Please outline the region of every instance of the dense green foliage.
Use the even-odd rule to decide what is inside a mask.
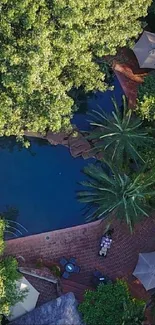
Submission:
[[[17,261],[12,257],[8,257],[0,261],[0,313],[2,314],[9,315],[10,309],[11,305],[12,306],[23,298],[23,292],[18,291],[16,285],[16,280],[19,280],[21,276],[20,275],[17,271]]]
[[[144,313],[145,303],[142,301],[131,297],[126,283],[124,281],[118,280],[115,284],[99,285],[96,291],[87,291],[85,294],[85,298],[79,307],[80,313],[81,311],[83,315],[84,321],[87,325],[113,325],[111,324],[118,325],[141,325],[144,320]]]
[[[149,209],[149,202],[148,198],[150,199],[155,197],[155,192],[154,188],[155,184],[155,171],[152,170],[151,173],[142,173],[133,175],[130,177],[118,171],[118,169],[109,164],[108,169],[101,165],[100,166],[90,165],[84,168],[84,172],[89,178],[88,180],[81,183],[82,185],[86,187],[86,190],[80,191],[78,195],[80,202],[86,203],[88,208],[88,220],[92,220],[96,219],[105,218],[109,215],[114,211],[116,218],[121,220],[125,220],[131,231],[132,232],[134,225],[141,217],[145,216],[149,217],[148,213]],[[94,208],[92,213],[91,209],[92,205]]]
[[[4,238],[5,224],[3,220],[1,218],[0,220],[0,254],[2,254],[4,250],[5,245],[4,242]]]
[[[152,0],[115,0],[78,0],[50,0],[0,0],[0,22],[1,26],[0,41],[0,72],[1,76],[0,81],[0,135],[17,135],[19,139],[23,135],[25,127],[27,130],[45,132],[48,128],[55,132],[61,129],[69,130],[70,126],[70,119],[72,115],[72,110],[73,100],[68,94],[73,87],[78,88],[82,85],[86,91],[101,89],[105,91],[104,75],[100,70],[99,66],[96,62],[96,58],[109,54],[115,54],[117,47],[122,47],[131,42],[141,31],[141,23],[139,18],[147,15],[147,9]]]
[[[139,153],[142,157],[143,159],[146,163],[146,169],[148,170],[152,170],[150,169],[154,168],[155,164],[155,138],[154,136],[153,142],[148,145],[149,146],[140,147],[139,149]]]
[[[155,14],[155,0],[153,0],[150,7],[148,8],[148,12],[151,13]]]
[[[21,275],[20,274],[17,270],[17,266],[18,266],[16,259],[12,257],[9,257],[3,258],[3,253],[5,245],[4,244],[4,239],[5,223],[1,218],[0,221],[0,315],[4,314],[5,315],[9,315],[10,311],[10,307],[14,305],[19,301],[22,300],[26,293],[26,292],[22,291],[22,292],[19,291],[16,286],[16,281],[20,279]],[[1,318],[0,321],[1,323]]]
[[[137,113],[141,116],[142,119],[145,119],[149,121],[154,121],[155,119],[155,76],[153,73],[152,75],[150,74],[144,78],[144,82],[139,86],[138,93],[137,107],[136,109]]]
[[[118,163],[121,168],[124,162],[126,165],[130,158],[131,159],[136,162],[139,161],[144,162],[142,157],[138,151],[140,147],[144,148],[148,146],[150,139],[150,143],[152,140],[145,129],[142,125],[143,124],[141,120],[132,114],[132,111],[128,109],[127,102],[123,95],[123,107],[120,109],[115,101],[113,99],[114,109],[116,110],[112,111],[112,116],[107,116],[102,109],[93,112],[92,116],[94,121],[89,123],[95,128],[89,133],[88,139],[95,140],[94,149],[95,153],[102,152],[104,157],[109,157],[107,158],[116,163],[120,162]]]

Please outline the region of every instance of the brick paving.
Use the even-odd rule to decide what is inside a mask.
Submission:
[[[73,292],[78,302],[82,302],[84,299],[84,294],[86,290],[90,290],[94,289],[90,286],[73,281],[64,279],[61,279],[62,291],[63,294],[65,294],[69,292]]]
[[[92,273],[95,268],[99,269],[105,274],[109,275],[112,279],[124,277],[128,282],[132,291],[135,296],[147,299],[148,295],[141,284],[131,275],[137,263],[139,252],[149,252],[155,250],[155,220],[151,217],[146,219],[136,226],[134,233],[131,235],[126,225],[122,224],[115,220],[111,223],[115,230],[113,237],[113,243],[106,259],[98,255],[99,245],[101,237],[105,230],[106,222],[99,221],[71,228],[59,230],[55,231],[8,241],[6,245],[6,252],[17,257],[21,254],[25,259],[25,266],[28,266],[32,263],[36,263],[37,258],[41,258],[49,263],[58,262],[63,255],[67,258],[72,257],[77,257],[77,261],[81,268],[81,271],[79,275],[71,275],[70,279],[71,281],[90,286]]]
[[[151,70],[149,69],[145,69],[139,68],[139,65],[136,57],[133,51],[127,48],[120,49],[116,57],[114,58],[113,63],[113,68],[116,75],[123,89],[125,94],[129,100],[129,104],[131,108],[135,106],[136,104],[138,85],[143,82],[144,78]]]

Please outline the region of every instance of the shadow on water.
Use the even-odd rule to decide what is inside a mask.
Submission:
[[[19,212],[17,208],[12,206],[6,206],[4,211],[0,213],[0,218],[4,219],[6,222],[6,227],[4,237],[5,235],[5,240],[7,240],[13,237],[17,237],[25,235],[28,232],[26,228],[24,227],[17,221],[19,216]]]
[[[149,13],[147,17],[146,16],[146,21],[148,25],[148,28],[150,32],[155,33],[155,13]]]
[[[98,92],[88,91],[90,92],[85,93],[85,91],[83,87],[79,87],[78,89],[74,88],[73,88],[69,91],[69,95],[72,99],[73,98],[75,105],[74,103],[73,110],[75,115],[82,114],[84,114],[83,115],[87,113],[89,109],[89,101],[93,100],[98,97]],[[109,88],[114,85],[115,81],[114,73],[111,67],[107,62],[103,62],[103,59],[96,58],[95,60],[96,60],[100,67],[100,70],[105,73],[105,82],[109,87]],[[103,91],[102,94],[103,96]]]
[[[98,107],[103,108],[103,109],[107,114],[111,114],[114,108],[113,105],[111,98],[113,97],[115,99],[119,106],[121,106],[122,102],[122,96],[124,93],[116,76],[113,80],[113,81],[112,85],[114,89],[112,90],[108,90],[105,92],[101,92],[99,91],[95,93],[89,93],[87,97],[85,97],[85,102],[82,103],[83,107],[86,109],[82,108],[77,111],[72,120],[72,123],[76,125],[81,131],[88,131],[90,130],[89,117],[87,113],[91,112],[93,110],[97,110],[100,108]]]
[[[9,137],[0,137],[0,147],[1,149],[5,149],[9,150],[10,153],[14,151],[15,148],[19,150],[20,152],[22,149],[22,147],[21,143],[17,143],[15,137],[11,136]]]
[[[13,153],[15,151],[21,152],[22,150],[26,150],[30,155],[35,156],[36,154],[37,153],[33,150],[31,144],[29,148],[24,148],[22,142],[17,142],[15,137],[13,136],[7,137],[3,136],[5,137],[0,137],[0,149],[5,149],[9,151],[7,152]],[[38,138],[36,136],[35,141],[35,143],[39,146],[43,147],[49,145],[48,141],[44,139]],[[24,138],[29,140],[28,141],[31,143],[35,139],[30,137],[27,138],[26,137]]]
[[[6,206],[4,211],[0,213],[1,217],[5,219],[5,220],[9,222],[10,220],[15,221],[16,221],[19,214],[19,212],[17,208],[15,207],[6,205]]]

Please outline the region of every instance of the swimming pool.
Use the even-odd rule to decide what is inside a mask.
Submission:
[[[78,225],[84,223],[85,219],[82,212],[83,205],[78,202],[76,198],[76,191],[80,189],[79,181],[84,179],[84,175],[81,171],[89,162],[93,162],[93,159],[85,160],[82,158],[73,158],[68,149],[62,146],[52,146],[44,140],[38,141],[31,139],[31,153],[26,149],[18,150],[16,145],[11,153],[8,149],[0,149],[1,172],[0,175],[0,211],[3,211],[7,205],[11,207],[15,207],[19,210],[19,214],[15,220],[27,229],[28,233],[19,226],[19,230],[25,235],[27,235]]]
[[[108,89],[105,93],[99,91],[95,94],[91,96],[91,98],[86,101],[87,111],[87,113],[93,109],[98,110],[100,106],[105,111],[107,115],[112,113],[113,108],[113,104],[111,98],[112,96],[120,106],[122,102],[122,95],[124,94],[119,82],[117,78],[115,76],[112,84],[114,87],[113,91],[109,90]],[[77,112],[74,116],[72,120],[72,123],[76,125],[80,130],[82,130],[86,131],[90,129],[90,126],[88,122],[89,116],[85,114],[80,114]]]
[[[81,224],[85,222],[85,217],[83,213],[84,205],[78,202],[76,196],[76,192],[82,187],[77,183],[85,179],[85,175],[80,171],[89,163],[94,162],[94,159],[73,158],[67,148],[59,145],[54,147],[44,140],[31,139],[31,146],[29,150],[23,148],[19,150],[16,144],[10,152],[9,145],[15,144],[15,140],[5,138],[2,146],[2,140],[0,140],[0,160],[1,164],[0,183],[0,211],[4,210],[6,206],[18,209],[18,214],[14,220],[15,220],[28,230],[26,232],[20,225],[17,232],[13,231],[16,235],[20,236],[19,230],[24,236],[73,226]],[[113,108],[111,100],[111,96],[116,97],[118,103],[121,103],[122,90],[116,77],[114,81],[115,88],[113,92],[108,91],[104,93],[99,92],[88,101],[88,110],[95,109],[99,105],[104,108],[110,114]],[[89,125],[87,121],[88,117],[86,114],[76,114],[73,119],[73,123],[80,129],[85,130],[89,130]]]

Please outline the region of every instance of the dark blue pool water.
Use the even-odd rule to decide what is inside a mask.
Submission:
[[[76,200],[76,191],[82,189],[78,183],[86,178],[81,171],[88,163],[94,162],[94,159],[85,160],[81,158],[74,159],[70,154],[68,149],[62,146],[52,146],[43,140],[32,140],[30,150],[24,149],[19,151],[17,146],[14,146],[12,151],[6,146],[13,140],[5,139],[3,147],[0,139],[0,161],[1,165],[0,182],[0,211],[4,210],[6,206],[17,208],[19,213],[13,220],[15,220],[27,229],[28,233],[19,226],[18,229],[25,235],[34,234],[57,229],[69,227],[81,224],[85,222],[85,218],[83,214],[83,205]],[[115,88],[113,92],[109,91],[105,93],[99,92],[87,101],[88,110],[96,109],[98,105],[104,108],[106,112],[110,114],[113,108],[110,96],[114,96],[119,104],[121,103],[122,90],[119,83],[115,77],[114,82]],[[89,125],[87,121],[88,117],[86,114],[76,114],[73,119],[73,123],[81,130],[89,130]],[[18,231],[16,234],[20,235]]]
[[[16,220],[28,229],[28,234],[32,234],[46,231],[68,227],[84,223],[84,217],[81,209],[84,206],[78,202],[76,198],[76,190],[80,189],[79,181],[84,179],[84,175],[80,172],[88,162],[92,162],[95,160],[91,159],[87,161],[81,158],[74,159],[70,154],[68,149],[62,146],[52,146],[47,143],[41,146],[35,140],[31,140],[31,148],[32,154],[27,150],[23,148],[21,152],[15,146],[13,152],[10,152],[6,149],[0,149],[1,172],[0,175],[0,209],[2,212],[7,205],[17,208],[19,211],[19,215]],[[27,233],[19,227],[23,234]]]
[[[112,110],[114,109],[111,97],[115,98],[115,99],[119,106],[120,104],[121,106],[122,100],[123,91],[117,78],[115,77],[114,76],[113,84],[114,88],[112,91],[110,90],[107,91],[103,93],[104,92],[98,92],[92,96],[91,97],[91,98],[87,100],[86,104],[87,108],[87,112],[91,111],[92,109],[97,110],[98,110],[100,106],[107,114],[111,114]],[[89,115],[76,113],[78,114],[75,114],[72,120],[72,123],[76,125],[80,130],[82,130],[86,131],[90,129],[90,124],[89,126],[88,120],[90,119]]]

